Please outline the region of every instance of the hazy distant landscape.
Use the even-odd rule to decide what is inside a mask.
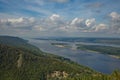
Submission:
[[[53,40],[58,41],[71,42],[80,42],[93,43],[98,43],[109,44],[113,44],[120,45],[120,38],[99,38],[95,37],[97,38],[87,37],[67,37],[69,38],[65,37],[55,38],[57,37],[53,38],[55,37],[51,38],[34,38],[32,39],[41,40]]]

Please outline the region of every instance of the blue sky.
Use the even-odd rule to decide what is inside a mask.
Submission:
[[[31,37],[51,36],[60,36],[85,37],[119,37],[120,33],[120,0],[0,0],[0,34],[3,35],[9,35]]]

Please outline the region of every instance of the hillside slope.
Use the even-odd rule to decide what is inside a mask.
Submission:
[[[70,63],[66,61],[63,61],[59,59],[52,57],[41,55],[43,54],[37,55],[33,54],[31,51],[27,51],[26,49],[26,51],[21,49],[18,49],[14,47],[4,45],[0,45],[0,76],[1,80],[45,80],[49,75],[49,78],[56,77],[60,77],[64,78],[64,76],[69,77],[67,76],[72,76],[70,77],[77,75],[75,74],[82,75],[89,75],[93,74],[93,71],[86,67],[80,66],[74,63]]]

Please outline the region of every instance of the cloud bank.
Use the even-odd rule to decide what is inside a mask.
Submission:
[[[37,35],[44,33],[48,34],[48,36],[50,32],[51,35],[55,34],[53,35],[61,33],[63,34],[68,33],[72,34],[77,33],[100,33],[100,32],[105,34],[106,33],[120,33],[120,14],[116,12],[110,12],[112,13],[108,14],[110,18],[108,20],[110,23],[110,25],[103,23],[97,23],[96,19],[94,18],[87,19],[81,18],[79,18],[77,17],[71,20],[66,20],[61,16],[57,14],[54,14],[46,18],[42,18],[38,19],[32,17],[28,17],[12,18],[4,19],[0,19],[0,33],[7,33],[4,31],[8,31],[9,33],[16,32],[20,34],[30,34],[28,35],[35,33],[37,33]]]

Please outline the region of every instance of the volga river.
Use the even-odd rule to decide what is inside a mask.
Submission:
[[[74,45],[75,43],[66,42],[64,43],[68,43],[70,47],[60,47],[53,45],[50,44],[53,43],[60,43],[60,41],[43,40],[42,40],[31,40],[28,42],[36,46],[41,50],[45,52],[51,53],[56,55],[63,56],[63,57],[71,59],[71,60],[76,62],[81,65],[87,66],[97,71],[108,74],[117,69],[120,69],[120,59],[118,59],[111,57],[108,55],[101,54],[96,52],[87,51],[77,50],[75,45]],[[117,46],[115,47],[120,47],[118,46]],[[110,46],[112,46],[111,44]]]

